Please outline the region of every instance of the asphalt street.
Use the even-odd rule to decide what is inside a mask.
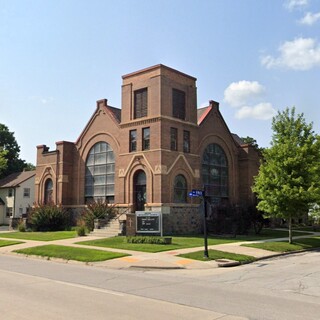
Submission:
[[[270,259],[234,268],[217,268],[201,270],[120,270],[43,260],[0,255],[0,305],[5,312],[5,319],[159,319],[248,319],[315,320],[320,318],[320,251],[313,251]]]

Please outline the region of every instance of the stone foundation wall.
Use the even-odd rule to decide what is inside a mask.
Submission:
[[[180,207],[170,207],[170,214],[163,214],[163,234],[166,235],[192,234],[198,234],[202,232],[203,228],[203,217],[199,207]]]

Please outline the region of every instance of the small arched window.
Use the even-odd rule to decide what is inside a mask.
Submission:
[[[94,200],[98,200],[107,201],[110,203],[114,203],[114,192],[115,160],[113,151],[111,147],[108,143],[104,142],[97,142],[91,149],[87,157],[86,163],[85,184],[85,197],[86,203]]]
[[[202,177],[203,183],[206,193],[206,195],[211,197],[213,201],[220,201],[221,198],[226,198],[228,195],[228,164],[226,155],[223,149],[219,145],[215,144],[209,144],[204,151],[202,161]]]
[[[175,177],[174,184],[174,202],[177,203],[186,203],[187,201],[187,182],[184,176],[180,174]]]
[[[53,182],[50,178],[46,180],[45,185],[44,199],[44,203],[47,204],[53,203]]]

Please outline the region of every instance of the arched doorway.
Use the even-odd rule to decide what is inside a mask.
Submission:
[[[140,170],[135,173],[133,181],[134,199],[134,203],[135,211],[144,211],[144,207],[146,202],[146,175],[144,171]]]

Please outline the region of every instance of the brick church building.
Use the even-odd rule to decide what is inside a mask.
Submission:
[[[206,108],[197,109],[196,78],[160,64],[123,76],[121,109],[109,106],[106,99],[98,100],[96,109],[76,142],[61,141],[56,143],[56,150],[50,151],[46,145],[37,146],[37,160],[35,186],[35,199],[38,204],[51,202],[79,210],[89,201],[101,199],[114,203],[128,217],[133,217],[136,211],[161,212],[163,217],[163,229],[166,234],[197,232],[201,230],[201,218],[199,212],[199,199],[187,196],[192,189],[205,189],[212,203],[228,202],[233,204],[250,205],[255,200],[250,188],[259,166],[259,153],[249,145],[243,143],[237,135],[231,133],[219,110],[219,104],[211,100]]]

